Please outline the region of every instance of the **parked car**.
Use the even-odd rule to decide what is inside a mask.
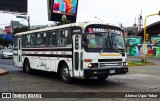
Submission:
[[[13,58],[13,53],[12,49],[2,49],[0,53],[0,56],[3,58]]]

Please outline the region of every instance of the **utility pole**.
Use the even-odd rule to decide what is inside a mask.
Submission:
[[[142,11],[141,9],[141,13],[138,18],[138,31],[140,31],[143,27],[143,19],[142,15]]]
[[[28,32],[30,29],[30,16],[28,14],[28,20],[27,18],[28,24]]]
[[[17,15],[19,16],[15,16],[18,18],[27,19],[28,25],[28,32],[30,29],[30,16],[29,15],[27,16]]]

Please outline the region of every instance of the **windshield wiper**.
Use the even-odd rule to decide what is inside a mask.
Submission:
[[[100,54],[104,51],[105,45],[106,44],[104,44],[101,50]]]
[[[121,54],[122,53],[118,48],[116,44],[117,43],[114,43],[113,48],[114,49],[115,49]]]
[[[101,54],[104,50],[106,43],[106,37],[105,39],[105,43],[104,43],[100,53]]]
[[[115,48],[121,55],[122,52],[117,48],[119,47]]]

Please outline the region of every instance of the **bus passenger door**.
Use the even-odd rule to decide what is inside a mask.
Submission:
[[[74,34],[72,38],[73,38],[73,68],[72,66],[73,70],[73,76],[78,77],[82,75],[80,75],[81,73],[81,62],[82,58],[81,60],[82,55],[81,57],[82,47],[81,43],[82,37],[82,35],[80,34]]]
[[[18,38],[18,54],[17,61],[18,67],[22,67],[22,48],[21,50],[22,46],[22,42],[21,38]]]

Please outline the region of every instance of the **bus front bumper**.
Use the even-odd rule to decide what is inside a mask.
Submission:
[[[84,69],[84,77],[86,78],[91,77],[106,76],[112,75],[125,74],[128,72],[128,67],[127,66],[123,67],[119,68],[120,67],[116,68],[111,67],[113,68],[94,68]]]

